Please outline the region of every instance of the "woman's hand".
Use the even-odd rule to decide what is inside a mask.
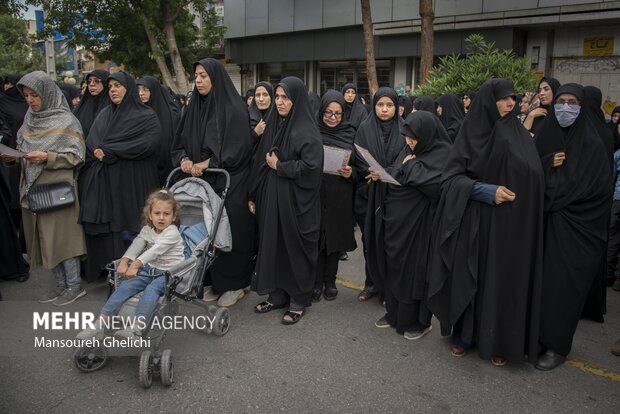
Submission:
[[[184,158],[186,159],[183,159],[180,165],[181,171],[187,174],[191,174],[192,166],[193,168],[193,162],[188,158]]]
[[[559,152],[554,155],[552,166],[553,164],[553,167],[558,167],[562,165],[565,160],[566,157],[564,152]]]
[[[542,117],[547,116],[547,109],[546,109],[542,107],[537,107],[537,108],[533,110],[528,113],[527,117],[534,119],[538,117]]]
[[[277,164],[279,160],[275,152],[269,152],[271,153],[267,153],[265,159],[268,166],[274,170],[277,170]]]
[[[16,161],[16,158],[12,156],[5,154],[0,154],[0,158],[5,162],[11,163]]]
[[[415,158],[415,155],[414,154],[410,154],[406,156],[403,161],[402,164],[404,164],[408,161]]]
[[[23,157],[26,159],[30,162],[34,164],[43,164],[47,162],[48,156],[47,152],[39,151],[33,151],[28,153]]]
[[[494,202],[499,205],[500,204],[504,202],[511,202],[515,200],[516,194],[507,188],[503,186],[498,186],[497,190],[496,190]]]
[[[94,157],[98,159],[100,161],[102,161],[105,155],[102,149],[98,148],[93,151],[93,153]]]
[[[191,168],[191,175],[195,177],[203,176],[202,175],[204,170],[208,168],[210,159],[197,163],[193,164]]]
[[[368,170],[369,174],[365,177],[366,180],[367,178],[369,185],[371,181],[378,181],[380,177],[380,176],[379,172],[375,171],[373,168],[369,168]]]
[[[350,178],[352,174],[352,167],[347,165],[337,170],[340,175],[345,178]]]
[[[253,201],[248,201],[248,208],[251,213],[254,214],[256,213],[256,209],[255,204]]]
[[[255,126],[254,131],[255,132],[257,136],[261,136],[264,132],[266,127],[266,123],[261,119],[259,123]]]

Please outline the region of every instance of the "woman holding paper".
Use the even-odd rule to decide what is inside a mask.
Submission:
[[[403,335],[405,339],[414,340],[421,338],[431,330],[431,311],[426,307],[425,289],[431,228],[440,193],[440,176],[451,148],[449,136],[435,115],[425,111],[418,111],[407,116],[400,132],[407,140],[392,167],[392,175],[400,182],[401,186],[390,185],[386,196],[383,215],[385,262],[385,285],[386,315],[379,320],[378,325],[388,325],[394,327],[397,333]]]
[[[326,300],[332,300],[336,298],[338,291],[335,284],[339,261],[339,252],[353,251],[356,247],[353,230],[354,225],[352,208],[354,188],[352,178],[351,155],[355,134],[355,127],[350,123],[343,120],[345,103],[341,94],[334,90],[328,90],[321,99],[318,120],[318,124],[324,148],[326,161],[330,153],[341,159],[339,168],[334,171],[326,171],[327,160],[323,172],[320,197],[321,201],[321,225],[319,243],[319,253],[315,284],[311,300],[317,303],[321,298],[321,293]]]
[[[355,168],[358,173],[355,213],[363,235],[364,247],[366,262],[366,278],[365,287],[358,297],[360,301],[366,300],[384,290],[385,264],[383,237],[383,207],[388,185],[379,180],[379,171],[369,167],[368,161],[358,152],[355,157]],[[374,94],[373,105],[374,110],[362,123],[356,133],[355,144],[368,151],[371,155],[385,170],[389,175],[393,163],[406,142],[399,132],[403,121],[397,113],[398,105],[398,95],[392,88],[382,87]]]

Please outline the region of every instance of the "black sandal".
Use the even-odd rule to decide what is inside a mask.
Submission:
[[[296,323],[301,319],[305,312],[305,310],[299,311],[293,311],[287,310],[284,314],[282,318],[281,323],[287,325],[291,325]],[[291,319],[284,319],[288,316]]]
[[[369,300],[375,296],[379,293],[378,290],[376,290],[374,286],[366,286],[358,295],[358,301],[363,302]]]
[[[257,313],[266,313],[276,309],[284,308],[286,306],[285,304],[275,305],[272,303],[268,301],[263,301],[255,306],[254,311]]]

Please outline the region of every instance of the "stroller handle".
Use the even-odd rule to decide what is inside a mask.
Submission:
[[[207,173],[215,175],[220,174],[224,175],[226,180],[225,189],[227,193],[230,186],[230,175],[227,170],[216,168],[208,168],[204,170],[202,174]],[[173,177],[178,173],[182,171],[180,167],[175,167],[170,173],[166,179],[165,188],[169,188]]]

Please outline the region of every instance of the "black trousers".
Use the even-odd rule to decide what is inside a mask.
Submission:
[[[315,283],[314,288],[317,289],[321,289],[324,283],[327,286],[335,286],[336,278],[339,262],[339,252],[328,254],[325,249],[324,249],[319,252],[317,266]]]
[[[365,215],[355,214],[355,218],[357,223],[360,228],[361,232],[362,245],[363,249],[363,254],[365,262],[365,286],[370,287],[374,286],[374,282],[372,281],[368,267],[367,260],[367,252],[365,242],[364,233],[365,219]]]
[[[393,294],[390,289],[386,289],[385,294],[386,308],[387,312],[385,318],[391,326],[396,328],[397,333],[402,334],[408,331],[420,331],[426,329],[431,323],[432,314],[425,304],[423,300],[416,300],[411,303],[400,302]]]

